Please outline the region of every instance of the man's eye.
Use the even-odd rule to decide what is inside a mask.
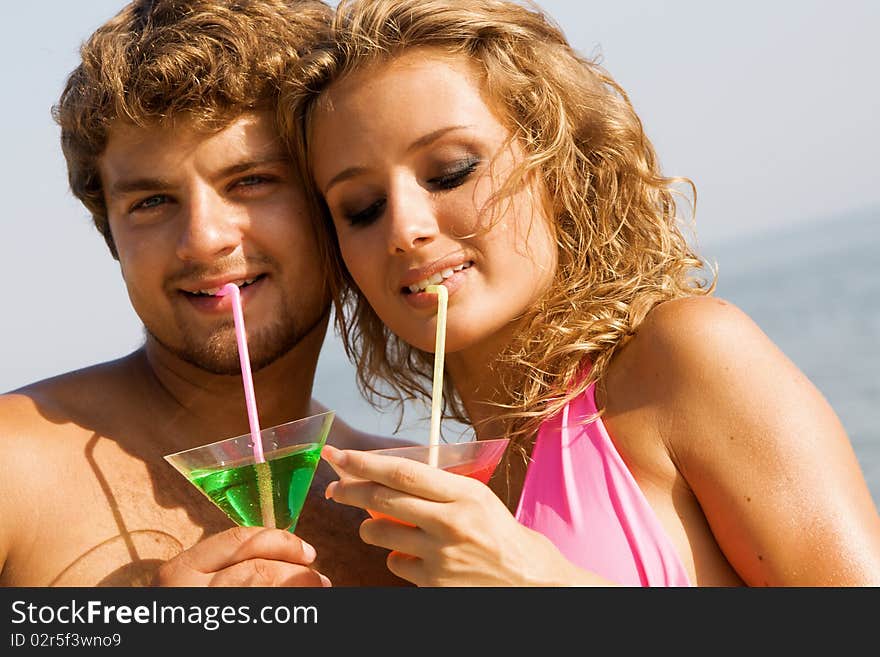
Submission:
[[[147,210],[155,208],[165,204],[170,199],[165,195],[153,195],[136,203],[132,206],[131,211],[143,210]]]
[[[468,159],[452,170],[434,178],[427,180],[430,184],[441,190],[452,189],[463,184],[476,169],[479,164],[479,160],[472,159]]]
[[[258,175],[250,175],[236,181],[235,185],[242,186],[251,186],[258,185],[269,181],[266,176]]]
[[[378,200],[361,210],[354,212],[343,211],[343,215],[351,226],[366,225],[371,223],[380,216],[387,201],[383,198]]]

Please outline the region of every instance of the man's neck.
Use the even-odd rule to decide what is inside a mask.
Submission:
[[[214,434],[219,438],[246,433],[250,431],[244,393],[243,381],[241,375],[220,375],[209,372],[184,361],[166,349],[149,335],[143,351],[143,363],[148,375],[154,382],[156,400],[167,413],[176,415],[184,426],[191,423],[200,427],[198,434]],[[318,412],[311,398],[312,386],[320,350],[328,322],[322,321],[289,352],[271,364],[253,374],[254,392],[261,428],[266,428]]]

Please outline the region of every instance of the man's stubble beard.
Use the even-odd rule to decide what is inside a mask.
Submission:
[[[235,332],[234,322],[230,320],[217,328],[205,340],[198,340],[184,327],[180,327],[184,345],[179,347],[173,346],[158,337],[150,328],[145,326],[146,332],[167,350],[182,360],[207,372],[218,375],[241,375],[241,366]],[[299,344],[301,340],[311,333],[326,316],[328,308],[318,313],[306,326],[299,322],[292,312],[285,307],[284,312],[270,325],[248,336],[248,349],[252,372],[256,372],[273,363],[288,353]]]

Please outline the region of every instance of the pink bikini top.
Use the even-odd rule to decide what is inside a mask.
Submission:
[[[623,586],[691,586],[688,576],[675,549],[634,478],[618,453],[601,419],[586,423],[582,421],[596,413],[594,383],[581,395],[570,401],[563,410],[540,425],[516,514],[518,522],[545,535],[574,564]]]

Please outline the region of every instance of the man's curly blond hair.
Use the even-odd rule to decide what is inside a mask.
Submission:
[[[632,336],[651,309],[665,300],[712,293],[715,279],[706,280],[704,264],[687,243],[676,203],[682,185],[696,197],[690,180],[662,176],[654,150],[624,90],[595,61],[581,56],[569,44],[560,29],[538,8],[497,0],[344,0],[339,4],[329,41],[312,52],[290,77],[279,108],[282,130],[308,174],[310,120],[321,94],[334,82],[413,48],[430,48],[447,55],[467,57],[481,72],[486,95],[526,154],[494,200],[507,198],[535,175],[544,182],[559,264],[552,285],[521,323],[524,328],[495,365],[508,397],[500,410],[507,422],[506,434],[524,445],[543,421],[603,376],[616,349]],[[330,215],[317,190],[310,190],[323,225],[324,247],[331,263],[337,325],[347,352],[357,366],[360,388],[376,406],[387,400],[430,399],[433,355],[415,349],[390,332],[355,285],[341,257]],[[444,389],[446,415],[467,423],[465,411],[447,378]]]
[[[52,113],[61,130],[61,142],[72,192],[85,205],[115,258],[116,252],[108,224],[107,213],[97,162],[106,147],[109,127],[115,120],[144,127],[185,119],[206,130],[220,130],[243,112],[259,109],[274,110],[287,67],[326,34],[333,10],[319,0],[135,0],[96,30],[80,49],[81,62],[72,72]]]

